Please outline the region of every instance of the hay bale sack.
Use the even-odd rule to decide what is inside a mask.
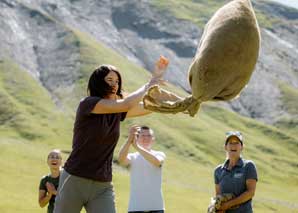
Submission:
[[[258,58],[260,43],[260,33],[255,14],[252,7],[250,0],[233,0],[218,10],[212,17],[206,25],[202,36],[198,46],[197,52],[189,69],[189,81],[192,91],[192,95],[184,99],[179,98],[175,101],[167,101],[168,94],[160,95],[164,92],[158,87],[152,87],[144,97],[144,104],[147,109],[158,112],[172,113],[183,112],[189,113],[192,117],[196,114],[202,102],[213,100],[214,101],[223,101],[230,100],[240,94],[241,91],[249,81],[256,64]],[[159,94],[158,99],[153,96],[157,93]]]

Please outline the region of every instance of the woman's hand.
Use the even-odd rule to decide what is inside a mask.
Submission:
[[[159,59],[157,62],[156,61],[155,68],[152,74],[152,78],[157,78],[161,79],[162,78],[165,71],[169,63],[169,61],[166,57],[162,56],[161,55]]]
[[[229,204],[228,200],[227,202],[223,202],[218,210],[220,211],[224,211],[230,209],[231,207]]]

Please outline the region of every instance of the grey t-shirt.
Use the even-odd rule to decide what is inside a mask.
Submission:
[[[238,196],[247,190],[246,185],[246,179],[253,179],[258,180],[256,167],[253,161],[240,158],[235,166],[230,170],[226,169],[230,160],[227,160],[216,168],[214,174],[215,184],[219,184],[221,193],[233,193],[236,197]],[[249,213],[253,212],[252,209],[252,200],[248,200],[247,202],[243,203],[236,209],[227,210],[226,213]]]
[[[164,204],[161,185],[162,185],[162,167],[157,167],[153,165],[144,158],[140,153],[136,152],[137,153],[132,153],[128,154],[128,158],[130,161],[130,197],[128,211],[145,211],[164,210]],[[163,152],[156,151],[150,150],[159,160],[163,161],[166,157]]]

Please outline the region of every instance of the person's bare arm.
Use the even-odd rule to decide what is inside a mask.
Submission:
[[[42,208],[48,204],[50,200],[53,195],[57,195],[57,191],[55,187],[52,183],[48,182],[46,184],[47,191],[43,190],[39,190],[39,204],[41,208],[42,206]]]
[[[92,113],[99,114],[109,113],[128,112],[127,118],[128,117],[133,117],[138,116],[145,115],[150,113],[150,111],[144,109],[142,103],[139,102],[141,102],[144,95],[150,86],[161,83],[162,81],[162,77],[168,65],[168,60],[165,58],[161,56],[159,60],[157,62],[155,66],[155,70],[153,71],[151,80],[146,84],[123,99],[116,100],[102,99],[97,103],[92,111]]]
[[[144,105],[143,102],[139,102],[139,104],[134,106],[133,108],[128,111],[126,117],[136,117],[146,115],[152,113],[152,111],[144,109]]]
[[[137,144],[135,140],[133,143],[134,148],[150,163],[157,167],[161,167],[163,162],[163,160],[161,160],[154,155],[154,154],[149,151],[148,151],[142,147]]]
[[[42,208],[46,206],[49,202],[52,196],[53,195],[48,193],[44,190],[39,190],[39,204],[41,208],[42,206]]]
[[[128,139],[126,142],[127,143],[124,143],[120,150],[120,151],[118,155],[118,161],[120,165],[124,166],[128,166],[130,163],[130,161],[127,156],[128,156],[128,154],[131,143]]]
[[[221,194],[220,188],[219,184],[215,184],[215,194],[216,196],[220,194]]]
[[[130,163],[130,161],[127,156],[128,156],[129,149],[134,140],[136,140],[136,136],[139,126],[137,125],[132,125],[134,126],[130,127],[129,134],[128,138],[126,142],[121,148],[118,156],[118,160],[120,164],[124,166],[128,166]]]
[[[160,79],[160,83],[164,84],[163,83],[162,77],[167,67],[169,62],[168,59],[165,58],[161,56],[159,60],[155,65],[155,68],[153,73],[152,74],[153,77],[157,79]],[[127,117],[134,117],[146,115],[152,113],[152,111],[148,110],[145,109],[144,106],[143,102],[139,102],[139,103],[129,110],[126,116]]]
[[[122,99],[115,100],[105,99],[101,99],[95,106],[91,112],[97,114],[112,113],[127,112],[132,109],[135,105],[139,104],[149,85],[148,83],[137,90],[127,96],[126,98]]]
[[[221,210],[226,210],[232,207],[243,203],[249,200],[254,196],[256,188],[256,182],[258,182],[254,179],[248,179],[247,178],[246,183],[247,190],[243,193],[237,197],[234,198],[228,201],[223,203],[220,209]]]

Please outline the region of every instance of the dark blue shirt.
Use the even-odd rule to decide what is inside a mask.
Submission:
[[[227,193],[233,193],[237,197],[247,190],[246,185],[246,179],[253,179],[258,180],[256,167],[253,161],[240,158],[237,163],[232,169],[233,170],[228,170],[229,160],[227,160],[216,168],[214,174],[215,184],[219,184],[220,190],[222,194]],[[251,199],[243,203],[236,209],[227,210],[226,213],[252,213],[252,201]]]

